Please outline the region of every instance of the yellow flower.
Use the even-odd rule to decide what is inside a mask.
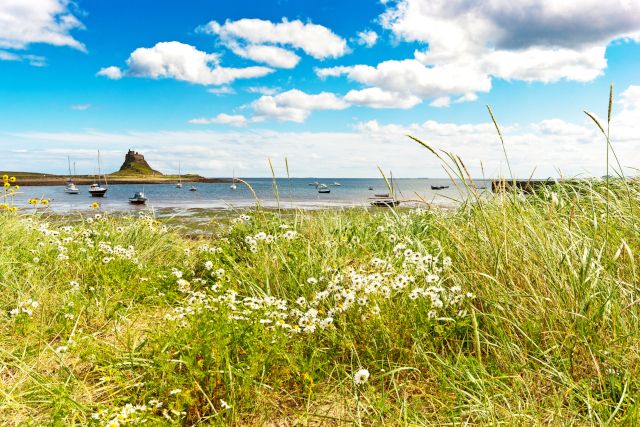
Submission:
[[[28,202],[28,203],[34,205],[32,204],[36,204],[39,202],[35,199],[30,199]]]
[[[15,190],[14,189],[10,189],[9,191],[9,195],[13,195]]]
[[[98,209],[100,207],[99,203],[95,202],[93,203],[89,206],[93,209]]]
[[[0,209],[9,209],[8,205],[4,203],[0,204]]]
[[[10,208],[10,211],[13,212],[17,211],[17,207],[14,206]]]
[[[15,185],[14,188],[16,191],[20,189],[19,185]]]
[[[8,175],[3,175],[3,181],[8,181],[9,179]]]
[[[49,203],[50,202],[46,199],[43,199],[39,202],[43,205],[48,205]]]
[[[9,180],[9,182],[13,183],[16,182],[16,177],[10,177]]]
[[[10,187],[10,183],[9,182],[5,182],[4,184],[4,188],[8,188]]]

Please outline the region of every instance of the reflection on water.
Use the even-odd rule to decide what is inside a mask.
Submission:
[[[111,184],[105,198],[92,198],[88,192],[88,186],[79,186],[81,194],[73,195],[64,193],[64,186],[52,186],[22,187],[14,202],[20,207],[25,206],[30,198],[46,198],[50,200],[50,209],[56,212],[64,212],[88,210],[91,202],[99,201],[102,210],[112,211],[172,208],[181,209],[199,208],[210,209],[224,209],[250,207],[256,204],[252,191],[239,182],[236,190],[231,189],[229,183],[195,183],[196,191],[188,191],[193,184],[186,182],[181,190],[173,184],[159,184],[142,186],[137,184]],[[320,208],[366,206],[370,203],[368,198],[380,193],[388,193],[389,191],[383,179],[313,179],[294,178],[278,180],[279,205],[284,208],[313,209]],[[466,197],[464,186],[455,184],[446,179],[394,179],[394,190],[398,199],[405,200],[424,200],[430,203],[447,206],[454,205]],[[262,206],[275,208],[278,204],[274,189],[273,180],[266,178],[246,179],[254,190]],[[128,198],[143,189],[148,200],[147,206],[135,206],[128,203]],[[312,184],[317,181],[327,184],[332,191],[328,194],[320,194]],[[476,181],[477,186],[490,188],[490,181]],[[430,190],[432,186],[449,186],[441,190]],[[342,185],[334,186],[335,181]]]

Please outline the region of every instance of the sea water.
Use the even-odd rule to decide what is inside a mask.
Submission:
[[[204,209],[229,209],[256,206],[256,196],[262,206],[304,209],[368,206],[371,198],[376,194],[390,193],[384,179],[326,178],[322,179],[304,178],[278,179],[275,186],[271,178],[250,178],[245,180],[251,187],[256,195],[244,184],[237,182],[237,190],[230,189],[230,183],[199,183],[183,182],[183,188],[176,188],[175,184],[110,184],[105,198],[93,198],[88,193],[89,185],[79,185],[80,193],[76,195],[66,194],[63,186],[29,186],[21,187],[19,194],[14,197],[14,204],[20,207],[28,206],[29,198],[49,199],[49,209],[59,213],[88,210],[93,202],[99,202],[101,210],[112,211],[137,210],[148,208],[162,209],[166,208],[185,209],[197,208]],[[397,199],[404,200],[406,205],[415,205],[425,202],[443,206],[452,206],[469,197],[462,182],[445,179],[401,179],[394,179],[393,189]],[[131,205],[128,200],[134,193],[143,190],[148,200],[146,206]],[[328,186],[332,191],[328,194],[320,194],[312,183],[319,182]],[[490,192],[491,182],[487,180],[479,180],[474,182],[477,187],[486,187]],[[431,190],[431,185],[449,187],[442,190]],[[188,191],[193,185],[198,191]]]

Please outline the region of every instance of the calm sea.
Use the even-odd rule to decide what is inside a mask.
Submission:
[[[196,183],[184,182],[182,189],[175,188],[175,184],[156,184],[152,185],[124,184],[109,185],[109,190],[104,198],[91,198],[86,185],[79,186],[80,194],[72,195],[64,193],[64,186],[31,186],[21,187],[20,194],[13,200],[17,206],[25,206],[30,198],[45,198],[50,200],[50,209],[56,212],[66,212],[82,210],[88,210],[91,203],[95,201],[99,202],[102,210],[112,211],[137,210],[145,208],[129,204],[128,199],[137,191],[143,190],[148,199],[146,208],[165,208],[185,209],[196,208],[219,209],[248,207],[256,205],[254,196],[247,187],[237,182],[237,190],[230,189],[230,184]],[[277,183],[281,208],[315,209],[319,208],[365,206],[369,204],[368,198],[380,193],[387,193],[388,189],[383,179],[328,178],[321,179],[304,178],[278,179]],[[417,195],[431,203],[442,205],[454,205],[465,198],[452,182],[446,179],[394,179],[394,187],[397,198],[418,200]],[[262,205],[268,207],[276,207],[278,203],[274,190],[273,180],[269,178],[255,178],[246,180],[253,188]],[[316,181],[329,185],[330,194],[320,194],[312,184]],[[490,191],[490,180],[480,180],[475,182],[478,187],[486,186]],[[446,185],[450,188],[435,191],[430,189],[431,185]],[[188,191],[193,184],[198,191]]]

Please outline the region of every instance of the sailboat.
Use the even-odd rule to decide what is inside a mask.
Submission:
[[[233,171],[233,178],[231,186],[230,184],[230,188],[231,190],[235,190],[237,189],[237,185],[235,183],[235,168]]]
[[[178,183],[176,183],[176,188],[182,188],[183,186],[181,182],[181,176],[180,165],[180,161],[178,170],[179,169],[178,173],[179,179]]]
[[[106,175],[104,175],[104,182],[105,186],[103,187],[99,184],[101,172],[100,153],[98,149],[98,171],[97,180],[90,186],[89,191],[92,197],[104,197],[108,189],[108,183],[107,185]]]
[[[72,177],[71,170],[70,158],[68,156],[69,177],[64,191],[68,194],[79,194],[79,190],[80,191],[73,181]],[[74,169],[75,169],[75,162],[74,164]],[[75,174],[75,170],[74,170],[74,174]]]

